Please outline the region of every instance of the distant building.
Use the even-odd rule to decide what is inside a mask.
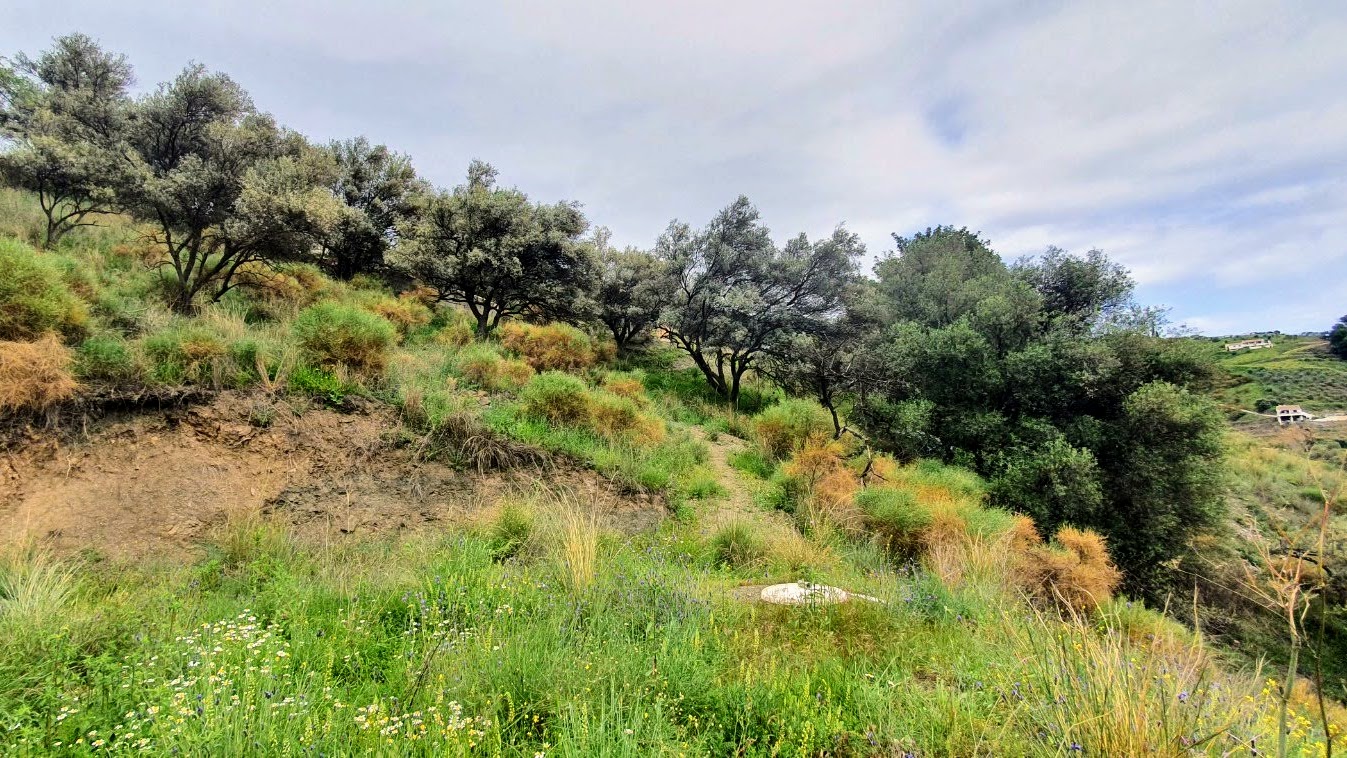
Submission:
[[[1299,405],[1277,405],[1275,411],[1278,423],[1283,425],[1313,419],[1312,415],[1306,412]]]
[[[1230,343],[1225,344],[1225,349],[1230,352],[1234,352],[1246,349],[1252,350],[1272,347],[1273,343],[1269,340],[1264,338],[1260,338]]]

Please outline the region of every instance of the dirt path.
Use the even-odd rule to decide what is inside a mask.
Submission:
[[[709,453],[706,464],[726,492],[722,495],[707,500],[699,515],[700,531],[704,534],[712,533],[725,524],[737,521],[745,521],[760,527],[762,535],[781,534],[795,530],[787,515],[778,511],[767,511],[756,502],[754,491],[743,474],[730,465],[729,458],[735,453],[747,448],[747,442],[723,433],[713,441],[700,426],[692,426],[692,433],[707,444]]]

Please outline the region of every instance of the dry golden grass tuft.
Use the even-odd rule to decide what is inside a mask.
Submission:
[[[367,310],[388,320],[398,329],[400,335],[405,337],[410,331],[429,323],[432,317],[430,309],[415,298],[400,297],[396,299],[386,298],[377,299],[364,306]]]
[[[612,394],[629,399],[639,404],[644,405],[648,403],[648,399],[644,386],[640,380],[634,377],[619,376],[606,379],[603,384],[603,389]]]
[[[1111,597],[1121,579],[1121,574],[1109,558],[1103,537],[1092,531],[1063,526],[1056,535],[1052,544],[1032,546],[1017,555],[1012,567],[1016,582],[1037,600],[1077,611],[1090,612]]]
[[[42,410],[74,396],[79,386],[71,374],[73,354],[53,333],[32,342],[16,342],[0,341],[0,411],[29,410]]]
[[[783,473],[798,483],[806,497],[803,527],[812,533],[825,533],[833,531],[856,535],[864,525],[864,515],[854,501],[861,488],[861,482],[855,473],[848,467],[844,458],[845,451],[842,445],[834,441],[810,439],[783,464]]]
[[[540,326],[510,320],[496,329],[501,343],[508,350],[517,354],[537,371],[574,371],[594,365],[601,358],[595,347],[595,341],[581,330],[565,324],[555,323]]]

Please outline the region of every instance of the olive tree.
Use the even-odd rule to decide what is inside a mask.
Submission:
[[[665,262],[651,253],[630,247],[620,251],[609,244],[610,232],[606,227],[597,227],[593,240],[600,273],[600,283],[597,298],[598,318],[612,333],[618,350],[624,353],[645,341],[658,320],[661,311],[671,300],[671,282]]]
[[[414,215],[417,197],[428,190],[418,178],[409,158],[382,145],[372,145],[365,137],[333,142],[326,147],[338,170],[329,188],[348,208],[327,238],[322,240],[319,262],[331,275],[347,281],[357,274],[377,271],[384,263],[385,254],[397,240],[397,228]]]
[[[856,260],[865,251],[857,236],[840,227],[829,237],[811,243],[803,233],[778,250],[754,206],[743,196],[720,212],[703,230],[695,232],[687,225],[674,221],[660,238],[656,253],[668,266],[673,285],[672,301],[662,312],[660,325],[666,337],[688,354],[715,392],[731,404],[737,403],[743,376],[772,346],[796,334],[808,333],[822,321],[838,316],[844,290],[855,276]]]
[[[22,54],[16,56],[15,65],[0,76],[0,133],[10,145],[0,156],[0,180],[9,185],[35,193],[47,221],[42,245],[51,248],[71,229],[94,224],[92,217],[114,211],[116,204],[115,186],[126,165],[121,155],[129,103],[128,88],[133,81],[132,70],[125,57],[104,51],[94,40],[80,33],[57,38],[53,47],[34,59]]]
[[[477,336],[486,337],[506,315],[576,321],[588,319],[593,310],[593,294],[598,282],[598,269],[591,245],[581,238],[589,225],[576,203],[536,204],[518,189],[498,187],[494,167],[474,160],[465,183],[429,198],[417,219],[405,228],[403,241],[390,257],[395,268],[436,290],[439,301],[463,304],[477,320]]]
[[[281,129],[270,116],[256,111],[246,93],[227,76],[194,64],[137,104],[130,141],[134,151],[135,174],[126,183],[121,197],[133,214],[156,227],[155,240],[165,251],[164,265],[172,270],[170,305],[178,312],[191,313],[203,291],[216,301],[236,284],[235,274],[248,262],[281,260],[302,257],[342,219],[343,206],[328,189],[334,174],[333,162],[321,151],[309,146],[298,134]]]

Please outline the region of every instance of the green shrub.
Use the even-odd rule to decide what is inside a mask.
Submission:
[[[883,546],[895,555],[904,558],[914,558],[921,552],[926,531],[931,527],[933,519],[931,512],[919,504],[914,494],[908,491],[871,487],[856,494],[855,502],[865,516],[867,526],[875,535]]]
[[[293,326],[298,343],[312,361],[320,367],[331,369],[342,364],[364,375],[376,375],[382,372],[387,362],[389,352],[397,339],[397,330],[389,321],[382,317],[356,307],[330,302],[323,302],[305,309],[300,313]]]
[[[513,503],[506,503],[489,529],[489,540],[493,556],[500,561],[520,554],[532,541],[535,529],[535,521],[533,513],[528,509]]]
[[[521,393],[524,410],[528,415],[555,423],[576,425],[588,421],[590,409],[590,395],[585,383],[577,377],[557,371],[549,371],[537,375],[530,380]]]
[[[809,440],[831,438],[833,431],[831,416],[827,410],[812,400],[794,398],[785,400],[765,410],[757,416],[756,423],[758,437],[765,451],[774,457],[781,458],[800,448]]]
[[[710,544],[716,563],[731,567],[741,567],[760,561],[765,553],[763,543],[751,525],[737,520],[722,526],[713,536]]]
[[[466,347],[457,355],[455,363],[459,373],[463,378],[482,389],[490,391],[514,391],[523,386],[534,374],[534,370],[525,362],[514,359],[506,359],[490,344],[474,344]]]
[[[130,346],[121,338],[114,335],[98,335],[85,340],[76,351],[75,372],[78,377],[87,381],[99,381],[116,384],[124,384],[138,381],[141,377],[141,368]]]
[[[752,449],[744,449],[731,454],[728,459],[729,466],[737,470],[760,479],[770,479],[775,469],[775,464],[764,456],[760,451]]]
[[[202,326],[185,322],[180,322],[165,330],[146,337],[143,342],[144,353],[151,363],[150,370],[151,377],[157,381],[168,384],[196,383],[203,384],[213,384],[220,378],[222,363],[228,353],[228,344],[219,334]]]
[[[322,399],[334,405],[340,405],[352,390],[351,386],[333,374],[322,369],[308,366],[302,366],[295,370],[289,377],[289,386],[291,390],[304,394]]]
[[[0,340],[32,341],[49,331],[58,332],[68,340],[82,336],[87,328],[88,314],[85,306],[62,280],[61,269],[48,254],[42,254],[27,245],[12,239],[0,239]]]

